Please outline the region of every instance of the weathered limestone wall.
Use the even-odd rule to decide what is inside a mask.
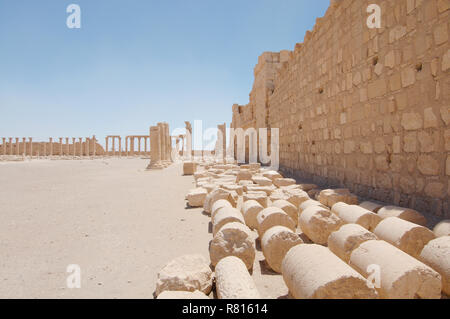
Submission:
[[[450,126],[450,52],[449,47],[450,1],[446,0],[342,0],[333,1],[324,17],[318,19],[313,31],[306,33],[304,43],[297,44],[289,59],[279,67],[273,82],[273,93],[268,95],[268,127],[280,128],[280,165],[282,170],[299,177],[312,179],[317,183],[346,187],[357,194],[440,215],[450,215]],[[233,127],[261,123],[262,114],[252,109],[252,118],[245,109],[239,114],[233,105]],[[371,2],[380,5],[382,12],[382,29],[369,29],[365,23],[369,14],[365,11]],[[257,75],[251,96],[259,96],[257,89],[263,80]]]

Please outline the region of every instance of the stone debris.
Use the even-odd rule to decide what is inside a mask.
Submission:
[[[269,186],[273,185],[273,184],[272,180],[266,177],[262,176],[253,176],[252,179],[253,183],[258,185],[261,186]]]
[[[450,297],[450,236],[444,236],[432,240],[424,247],[420,255],[419,259],[424,263],[429,266],[440,274],[442,278],[442,291]]]
[[[203,207],[205,212],[211,214],[212,238],[209,247],[211,265],[215,268],[217,297],[222,298],[261,298],[249,272],[254,266],[256,255],[255,244],[256,230],[266,265],[276,273],[281,273],[291,295],[296,298],[439,298],[441,290],[448,293],[449,270],[448,259],[449,221],[443,221],[434,227],[434,233],[420,224],[427,224],[424,216],[416,211],[371,200],[362,201],[358,206],[358,198],[347,189],[329,189],[321,190],[314,184],[296,184],[295,179],[285,178],[279,173],[259,166],[227,164],[206,164],[198,161],[197,171],[193,174],[197,188],[191,190],[186,196],[189,207]],[[191,287],[187,288],[166,288],[160,298],[208,298],[202,293]],[[381,267],[381,287],[374,288],[371,275],[374,267]],[[442,243],[436,240],[441,235]]]
[[[164,291],[156,298],[159,299],[175,299],[180,300],[184,299],[188,300],[203,299],[209,299],[209,297],[202,292],[201,292],[197,290],[193,292],[183,291]]]
[[[164,291],[182,291],[193,292],[198,290],[207,295],[210,293],[212,288],[213,274],[209,266],[209,262],[201,255],[184,255],[173,260],[166,265],[158,274],[155,294],[158,296]]]
[[[283,278],[291,294],[298,299],[373,299],[378,298],[377,291],[373,288],[369,287],[367,280],[358,273],[334,254],[328,248],[314,244],[302,244],[293,247],[287,253],[282,263],[282,272]]]
[[[339,217],[334,214],[328,209],[323,208],[318,206],[310,206],[301,213],[298,221],[299,226],[309,239],[310,238],[315,244],[326,244],[329,236],[331,233],[339,229],[344,223]]]
[[[214,267],[221,259],[228,256],[234,256],[240,258],[244,263],[248,269],[252,269],[255,258],[255,245],[251,230],[244,224],[237,222],[233,222],[224,224],[216,234],[211,242],[209,250],[211,262]]]
[[[349,205],[342,202],[338,202],[332,206],[331,211],[339,217],[346,223],[351,223],[358,224],[370,231],[373,231],[380,221],[382,220],[381,217],[376,214],[357,205]]]
[[[433,228],[433,231],[436,237],[450,236],[450,220],[444,220],[440,222]]]
[[[362,274],[366,278],[375,272],[379,275],[379,282],[380,288],[377,289],[381,298],[390,299],[413,299],[418,297],[425,299],[441,299],[441,275],[426,265],[385,241],[381,240],[371,240],[363,243],[351,253],[349,264]]]
[[[318,186],[314,184],[300,184],[298,185],[303,191],[308,192],[319,188],[318,187]]]
[[[359,206],[370,211],[374,213],[377,213],[381,207],[387,206],[383,203],[374,201],[365,201],[361,203],[360,202]]]
[[[232,207],[231,203],[227,200],[223,199],[219,199],[221,200],[217,200],[212,206],[211,213],[211,220],[213,221],[215,214],[221,209],[225,207],[227,207],[232,208]]]
[[[377,236],[369,231],[365,228],[360,225],[356,224],[345,224],[336,231],[330,234],[328,238],[328,248],[335,254],[340,258],[347,263],[349,262],[352,251],[358,247],[362,243],[369,240],[378,240]]]
[[[213,229],[213,235],[214,237],[221,228],[223,226],[228,223],[234,222],[238,222],[245,225],[245,221],[244,218],[240,212],[240,211],[235,208],[224,207],[224,208],[219,209],[215,215],[213,221],[212,219]]]
[[[281,273],[281,268],[282,262],[286,254],[291,248],[295,246],[304,243],[299,236],[289,228],[282,226],[274,226],[266,231],[262,237],[261,244],[264,256],[266,261],[270,268],[276,272]]]
[[[244,202],[242,206],[242,213],[244,217],[246,225],[251,229],[254,230],[254,229],[258,229],[258,224],[257,217],[260,212],[265,208],[255,200],[249,200],[245,202]]]
[[[212,192],[208,194],[205,200],[204,206],[204,210],[205,212],[210,214],[211,212],[212,206],[217,200],[224,199],[229,201],[234,208],[237,204],[237,200],[238,196],[236,192],[230,191],[220,188],[213,190]]]
[[[293,179],[289,178],[277,178],[273,180],[273,184],[278,187],[282,187],[286,186],[295,185],[296,183],[297,182]]]
[[[260,299],[261,297],[252,278],[249,273],[243,261],[235,256],[230,256],[222,259],[218,262],[215,268],[216,282],[216,291],[219,299]]]
[[[379,237],[377,238],[384,240],[400,249],[406,253],[418,259],[423,248],[429,241],[434,239],[435,237],[433,232],[425,227],[413,223],[396,217],[388,217],[380,222],[373,232]]]
[[[258,191],[254,192],[247,192],[243,197],[243,201],[245,202],[250,200],[254,200],[261,204],[264,208],[267,208],[268,204],[268,197],[266,193],[262,191]]]
[[[405,208],[394,206],[384,206],[378,210],[378,215],[383,219],[391,217],[397,217],[404,220],[420,225],[425,226],[427,225],[427,221],[425,217],[421,214],[413,209]]]
[[[194,162],[184,162],[183,165],[183,175],[194,175],[194,172],[195,174],[197,168],[197,164]]]
[[[300,203],[299,210],[299,216],[300,216],[302,212],[306,209],[311,206],[315,206],[324,208],[325,209],[329,209],[324,205],[319,202],[320,201],[310,199],[306,201],[304,201],[301,205]]]
[[[282,209],[285,213],[289,215],[294,222],[296,227],[298,223],[298,210],[296,206],[289,202],[285,200],[278,200],[272,203],[272,207],[276,207]]]
[[[284,226],[289,229],[295,232],[296,226],[295,228],[295,223],[282,209],[275,207],[264,208],[257,216],[258,226],[258,230],[259,238],[262,239],[265,232],[269,229],[275,226]]]
[[[252,174],[249,170],[245,170],[241,169],[237,175],[237,177],[236,181],[238,182],[244,180],[252,180]]]
[[[310,199],[309,195],[304,191],[300,189],[296,189],[290,188],[292,189],[283,189],[283,191],[285,195],[285,199],[294,205],[298,208],[302,203]]]
[[[338,202],[343,202],[347,204],[351,205],[355,204],[356,206],[358,204],[358,200],[357,196],[353,194],[347,189],[326,189],[321,191],[318,197],[319,202],[326,206],[330,208],[335,204]]]
[[[190,191],[187,195],[186,198],[190,207],[203,207],[206,197],[208,193],[207,189],[200,187]]]
[[[276,171],[270,170],[272,171],[267,171],[262,174],[265,177],[273,181],[276,179],[281,178],[283,178],[283,176],[279,173]]]
[[[276,187],[272,185],[271,186],[267,186],[249,185],[245,185],[244,188],[245,192],[248,193],[258,193],[262,192],[266,193],[267,196],[269,196],[273,193],[276,188]]]

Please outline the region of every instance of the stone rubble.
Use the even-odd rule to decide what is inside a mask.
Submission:
[[[448,221],[443,221],[435,227],[435,233],[425,227],[407,220],[411,219],[423,225],[424,220],[419,212],[374,201],[363,201],[358,205],[358,198],[345,189],[326,189],[318,192],[317,200],[310,197],[306,191],[317,190],[317,185],[304,183],[278,182],[289,180],[277,172],[256,166],[197,162],[197,170],[193,176],[195,187],[185,196],[189,206],[201,207],[211,218],[212,239],[209,245],[210,264],[215,270],[216,293],[218,298],[261,298],[249,271],[254,268],[257,240],[260,245],[267,267],[282,276],[293,298],[440,298],[442,293],[448,293],[449,268],[448,263]],[[169,276],[167,266],[159,274],[157,294],[167,291],[161,298],[189,298],[194,290],[199,290],[208,293],[211,274],[203,261],[197,270],[203,269],[207,283],[190,283],[191,278],[199,278],[198,274],[187,274],[186,265],[177,262]],[[371,274],[370,264],[381,266],[381,286],[375,289],[368,279]]]

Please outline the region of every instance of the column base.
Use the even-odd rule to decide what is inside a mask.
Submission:
[[[166,168],[166,166],[161,161],[157,161],[159,162],[151,163],[147,166],[146,170],[158,170]]]

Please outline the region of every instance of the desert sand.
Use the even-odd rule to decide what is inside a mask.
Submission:
[[[209,222],[210,218],[202,213],[202,208],[186,209],[185,195],[195,182],[192,176],[182,176],[182,164],[175,164],[164,170],[145,171],[149,159],[126,159],[109,158],[90,160],[40,160],[0,163],[0,196],[2,221],[0,225],[0,298],[153,298],[158,271],[169,261],[181,255],[199,253],[209,259],[208,244],[212,237]],[[267,269],[259,245],[252,276],[263,298],[284,298],[288,292],[281,276]],[[66,280],[70,274],[65,270],[69,264],[78,264],[81,268],[81,289],[67,289]]]

